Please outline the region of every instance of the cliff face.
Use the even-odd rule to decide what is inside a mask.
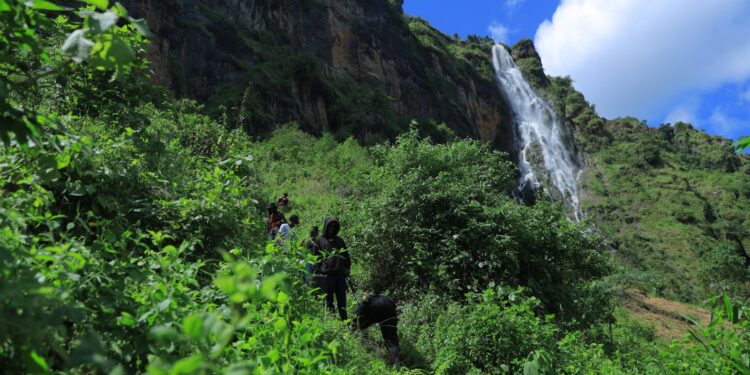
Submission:
[[[471,42],[451,39],[441,34],[422,21],[404,16],[399,5],[383,0],[128,0],[124,4],[136,15],[146,18],[155,35],[150,51],[156,80],[163,84],[178,96],[195,98],[208,104],[209,109],[223,111],[254,134],[261,134],[279,123],[298,120],[304,129],[317,133],[327,131],[342,135],[353,134],[364,143],[398,135],[414,118],[433,130],[443,121],[459,135],[482,139],[506,150],[510,145],[510,115],[497,89],[490,63],[491,40],[474,38]]]

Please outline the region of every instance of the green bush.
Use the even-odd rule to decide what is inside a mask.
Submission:
[[[505,373],[510,370],[516,371],[522,368],[529,354],[536,350],[553,350],[557,329],[550,316],[538,317],[539,301],[533,298],[525,297],[522,291],[491,290],[468,296],[468,304],[446,303],[433,296],[428,296],[417,304],[408,306],[403,312],[401,319],[403,327],[402,336],[414,344],[417,350],[432,363],[432,370],[439,374],[458,374],[477,373],[496,374]]]
[[[388,272],[389,277],[373,273],[366,275],[366,284],[375,290],[389,289],[402,293],[406,290],[432,290],[457,297],[470,290],[478,290],[488,284],[490,274],[514,273],[510,246],[501,221],[493,222],[491,218],[499,218],[503,209],[516,204],[491,192],[506,192],[512,185],[512,168],[502,155],[468,140],[436,146],[417,138],[416,132],[398,138],[396,145],[377,147],[372,151],[380,166],[365,184],[377,188],[374,195],[364,203],[368,211],[361,240],[356,245],[366,269],[376,272]]]
[[[748,297],[747,293],[750,291],[750,273],[747,268],[745,262],[745,258],[738,253],[742,250],[731,244],[725,244],[713,250],[708,251],[701,256],[700,263],[699,275],[701,279],[706,285],[708,290],[718,293],[727,290],[731,290],[734,295]]]
[[[363,269],[364,284],[376,291],[389,291],[399,296],[408,296],[418,292],[431,292],[461,300],[467,291],[480,291],[498,285],[524,285],[545,304],[549,312],[560,313],[560,318],[567,321],[595,321],[607,315],[598,309],[607,305],[605,291],[591,283],[609,272],[607,258],[603,253],[600,240],[564,218],[561,207],[543,203],[533,207],[519,205],[505,194],[514,184],[514,170],[503,154],[492,151],[476,142],[463,140],[437,146],[419,138],[414,131],[400,137],[394,145],[376,147],[373,152],[379,167],[364,183],[377,187],[364,203],[367,213],[361,234],[354,245]]]

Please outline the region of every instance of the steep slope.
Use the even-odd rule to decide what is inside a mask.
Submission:
[[[134,13],[147,19],[156,37],[149,51],[156,78],[178,96],[198,98],[217,114],[225,114],[254,134],[263,134],[279,123],[299,121],[304,129],[316,133],[327,131],[344,137],[352,134],[365,143],[371,143],[400,134],[414,118],[435,132],[437,124],[444,122],[460,135],[485,140],[503,148],[508,148],[508,111],[496,87],[489,60],[492,43],[489,39],[454,40],[436,31],[423,21],[403,15],[399,2],[384,0],[257,0],[251,1],[229,0],[212,1],[204,0],[129,0],[124,3]]]
[[[606,122],[604,129],[613,135],[612,143],[589,155],[589,167],[583,179],[584,207],[610,239],[623,263],[644,273],[637,276],[638,282],[667,297],[696,302],[729,286],[736,294],[747,295],[747,276],[750,216],[750,162],[735,155],[730,141],[716,137],[711,137],[687,124],[665,125],[659,128],[650,128],[633,119],[620,119]]]
[[[585,172],[580,181],[582,194],[582,209],[609,241],[618,258],[627,269],[625,279],[650,292],[685,301],[699,301],[723,288],[731,288],[736,295],[749,295],[748,268],[750,260],[750,161],[747,157],[735,154],[731,140],[710,136],[685,123],[665,124],[655,129],[633,118],[607,120],[597,115],[595,110],[573,86],[569,78],[545,77],[540,59],[531,42],[526,40],[513,47],[514,55],[528,80],[555,104],[557,111],[572,129],[585,166]]]

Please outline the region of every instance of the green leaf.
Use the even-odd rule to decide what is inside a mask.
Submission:
[[[45,359],[37,354],[35,351],[32,351],[30,355],[32,359],[39,367],[45,371],[49,371],[49,367]]]
[[[81,0],[84,2],[88,4],[93,5],[100,9],[106,9],[109,5],[109,1],[107,0]]]
[[[725,292],[722,297],[723,299],[724,306],[728,321],[735,323],[734,322],[734,310],[731,301],[729,297]]]
[[[157,310],[160,311],[165,311],[171,304],[171,298],[168,298],[157,304]]]
[[[147,367],[147,374],[150,375],[168,375],[169,373],[165,370],[153,364],[149,364]]]
[[[231,277],[227,276],[217,277],[214,281],[214,285],[227,295],[234,293],[236,289],[236,284],[235,280]]]
[[[163,340],[167,340],[174,339],[177,335],[177,331],[172,327],[164,325],[158,325],[160,326],[155,326],[151,328],[149,333],[153,337],[157,339]]]
[[[278,361],[280,357],[280,352],[276,349],[271,349],[267,354],[268,358],[274,363]]]
[[[59,153],[56,157],[57,165],[57,169],[63,169],[67,167],[70,163],[72,158],[72,154],[68,152],[60,154]]]
[[[73,57],[74,60],[81,61],[86,60],[90,56],[94,43],[94,42],[86,38],[84,30],[76,30],[70,34],[62,46],[62,51],[67,54]]]
[[[115,69],[119,70],[135,60],[135,55],[128,45],[120,38],[114,35],[110,40],[106,40],[102,42],[97,42],[95,48],[94,47],[95,52],[90,60],[94,67],[103,70],[110,70]]]
[[[287,325],[286,321],[282,319],[279,319],[274,322],[274,329],[278,332],[280,332],[286,329]]]
[[[170,371],[170,375],[174,375],[191,374],[195,373],[204,365],[203,357],[199,354],[190,357],[181,359],[175,363]]]
[[[531,360],[533,361],[529,361],[524,364],[523,371],[524,375],[538,375],[539,373],[539,365],[537,361],[535,360]]]
[[[150,30],[147,23],[144,19],[130,19],[130,22],[136,30],[137,32],[146,37],[150,37],[151,35]]]
[[[272,301],[276,300],[277,296],[277,288],[280,282],[285,278],[285,274],[279,273],[270,276],[264,279],[262,285],[260,289],[261,294],[266,298]]]
[[[34,9],[40,10],[57,11],[67,11],[71,10],[71,8],[60,6],[56,4],[46,0],[28,0],[25,4],[32,7]]]
[[[90,24],[91,31],[97,34],[101,34],[105,32],[110,28],[116,24],[119,17],[118,15],[110,11],[102,12],[104,13],[87,11],[84,14],[88,15]]]
[[[750,147],[750,136],[747,136],[740,138],[737,142],[736,146],[739,152],[743,152],[745,150],[749,147]]]
[[[128,13],[126,8],[119,2],[115,2],[115,3],[111,9],[113,11],[119,15],[121,17],[127,17]]]
[[[117,318],[117,322],[118,324],[123,326],[130,327],[135,326],[136,322],[133,316],[130,314],[126,312],[122,312],[120,317]]]
[[[277,294],[276,298],[278,303],[283,305],[287,303],[289,301],[289,297],[288,294],[282,291],[281,291]]]
[[[200,338],[202,335],[203,322],[201,316],[197,315],[190,315],[184,318],[182,326],[183,332],[186,336],[196,339]]]

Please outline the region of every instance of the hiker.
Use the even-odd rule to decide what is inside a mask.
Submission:
[[[307,242],[307,248],[310,253],[317,256],[320,254],[315,241],[319,234],[319,226],[313,226],[310,233],[310,241]],[[306,284],[310,285],[312,280],[313,270],[313,264],[305,264],[305,274],[304,279]]]
[[[307,248],[312,252],[317,255],[319,253],[313,249],[318,247],[315,241],[319,235],[319,227],[317,226],[313,226],[310,232],[310,236],[311,240],[307,243]]]
[[[282,196],[277,199],[277,204],[280,209],[282,209],[287,208],[289,204],[288,193],[284,192]]]
[[[355,329],[364,330],[375,324],[379,325],[385,345],[390,354],[395,366],[400,366],[400,350],[398,333],[397,329],[398,321],[398,314],[396,304],[390,297],[374,294],[365,293],[364,297],[355,310],[356,318],[352,323]]]
[[[279,212],[275,203],[270,203],[267,207],[268,215],[269,215],[266,222],[266,230],[270,239],[274,239],[279,230],[281,225],[287,221],[283,213]]]
[[[322,258],[314,267],[314,278],[316,286],[321,288],[325,293],[326,305],[330,311],[334,311],[333,301],[335,296],[339,316],[343,320],[347,320],[346,303],[346,280],[349,275],[351,264],[351,259],[346,247],[345,242],[338,235],[340,228],[339,221],[333,217],[329,217],[325,219],[323,229],[323,235],[316,237],[315,243],[318,253]]]
[[[296,240],[295,231],[292,229],[299,225],[299,216],[295,214],[290,216],[289,223],[282,223],[279,229],[279,233],[281,234],[282,238],[285,243],[292,243],[293,245]]]

